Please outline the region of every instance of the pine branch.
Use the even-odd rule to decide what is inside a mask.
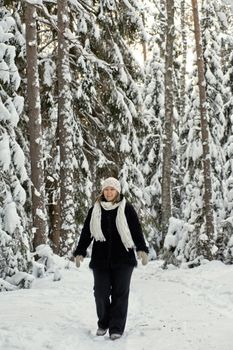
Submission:
[[[86,0],[69,0],[69,3],[73,5],[82,10],[84,10],[97,16],[98,14],[98,12],[94,10],[91,6],[86,3]]]

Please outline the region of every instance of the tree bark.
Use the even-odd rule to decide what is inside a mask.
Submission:
[[[160,48],[161,58],[164,58],[165,56],[165,49],[166,25],[166,20],[165,16],[166,8],[166,0],[160,0],[160,12],[159,16],[160,22],[159,20],[160,26],[159,32],[160,34]]]
[[[186,74],[187,54],[187,39],[185,23],[185,17],[186,13],[185,8],[185,0],[181,0],[181,23],[182,43],[183,48],[182,52],[183,56],[182,63],[181,71],[181,75],[180,82],[181,80],[180,99],[180,118],[182,122],[183,123],[185,115],[185,100]]]
[[[61,215],[60,246],[60,254],[65,255],[70,251],[73,245],[75,237],[74,218],[73,189],[73,149],[72,126],[72,111],[70,85],[70,79],[71,81],[69,62],[68,42],[66,39],[66,31],[69,25],[68,0],[58,0],[58,29],[59,27],[58,36],[58,93],[59,97],[58,102],[58,129],[60,153],[60,211]]]
[[[143,37],[142,42],[142,48],[143,58],[143,62],[145,63],[147,59],[147,43],[145,39]],[[142,21],[144,26],[146,25],[145,22],[145,15],[143,12],[142,17]]]
[[[198,78],[199,95],[200,103],[201,129],[202,142],[203,150],[203,158],[204,180],[204,204],[203,213],[205,217],[206,223],[206,234],[209,240],[203,241],[203,253],[207,259],[212,259],[211,246],[210,242],[213,238],[214,228],[213,221],[212,198],[211,170],[210,159],[208,125],[206,107],[206,90],[205,73],[203,51],[201,41],[200,23],[199,18],[197,0],[192,0],[192,4],[194,24],[194,28],[197,58]]]
[[[60,251],[60,238],[61,220],[60,207],[59,192],[59,188],[58,181],[54,178],[52,182],[48,179],[47,180],[47,184],[46,184],[48,200],[48,209],[50,221],[50,228],[49,237],[51,241],[51,246],[54,253],[58,255]]]
[[[174,32],[174,0],[166,0],[167,17],[166,38],[165,63],[165,110],[164,131],[164,135],[162,175],[162,242],[163,244],[166,235],[169,224],[169,220],[171,216],[171,169],[172,147],[173,114],[173,70],[173,54]]]
[[[33,5],[26,3],[26,10],[25,14],[26,22],[26,41],[27,63],[27,90],[28,110],[29,122],[30,144],[31,176],[31,180],[32,184],[31,188],[32,196],[32,209],[33,231],[34,235],[33,244],[34,250],[38,245],[46,243],[47,236],[46,227],[45,202],[44,170],[43,159],[43,145],[41,121],[40,102],[40,91],[38,71],[37,50],[37,35],[36,18],[37,16],[35,7]]]

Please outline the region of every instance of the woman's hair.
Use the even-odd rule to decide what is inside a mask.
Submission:
[[[104,196],[103,192],[102,192],[97,196],[96,200],[97,202],[106,201],[105,197]],[[117,195],[112,202],[114,204],[120,202],[121,198],[120,194],[121,193],[117,192]]]

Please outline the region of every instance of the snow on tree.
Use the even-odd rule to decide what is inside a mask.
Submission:
[[[35,7],[28,2],[25,9],[26,25],[26,43],[27,65],[27,84],[28,120],[30,139],[31,186],[32,204],[33,238],[33,245],[34,249],[41,244],[46,243],[47,239],[47,223],[46,225],[47,218],[45,210],[45,196],[44,173],[43,147],[42,128],[40,93],[40,85],[38,67],[37,34],[36,19],[37,15]]]
[[[199,82],[198,80],[197,67],[194,66],[188,78],[189,83],[186,92],[187,98],[184,118],[181,122],[180,127],[180,138],[181,162],[184,176],[183,179],[183,185],[181,188],[181,213],[180,222],[169,222],[173,226],[170,230],[174,236],[172,241],[169,239],[165,240],[165,246],[173,250],[175,255],[182,261],[192,261],[202,255],[206,257],[208,244],[208,236],[206,233],[204,206],[204,194],[207,189],[206,187],[203,169],[203,122],[202,124],[203,117],[200,112],[203,110],[203,102],[205,99],[199,88],[202,75],[201,76],[200,72],[204,73],[199,67]],[[198,32],[198,19],[195,17],[196,25],[195,30],[196,36]],[[195,5],[193,2],[193,7],[195,10]],[[197,45],[199,40],[197,37]],[[197,53],[198,57],[200,53]]]
[[[198,255],[197,243],[199,235],[205,234],[203,210],[203,191],[204,183],[202,165],[202,156],[203,152],[202,148],[200,130],[201,130],[200,121],[199,104],[197,82],[197,74],[195,68],[194,68],[189,77],[190,82],[186,92],[188,97],[186,101],[187,105],[186,104],[185,118],[181,130],[180,139],[183,141],[181,146],[182,156],[182,165],[184,173],[183,184],[181,194],[181,219],[184,222],[181,232],[177,231],[176,236],[180,238],[177,241],[177,246],[173,247],[175,249],[175,255],[186,261],[194,260]]]
[[[115,1],[111,2],[100,1],[95,3],[94,13],[79,10],[76,22],[72,25],[76,28],[75,36],[79,38],[79,46],[74,47],[72,51],[76,53],[76,60],[70,63],[76,68],[74,75],[78,78],[73,82],[73,86],[76,90],[75,97],[75,104],[78,120],[77,124],[81,134],[77,135],[77,140],[82,142],[84,153],[81,157],[83,166],[90,177],[92,184],[97,184],[97,188],[93,187],[92,190],[95,194],[99,192],[101,178],[111,175],[121,178],[124,193],[131,192],[134,197],[141,196],[141,191],[138,185],[141,180],[137,165],[139,154],[138,136],[135,130],[140,128],[139,107],[142,103],[141,94],[137,81],[141,82],[141,75],[140,68],[135,59],[132,51],[128,46],[142,30],[142,22],[134,1],[128,2]]]
[[[222,39],[222,63],[224,71],[224,85],[225,87],[223,95],[224,107],[224,114],[226,122],[222,144],[223,151],[225,156],[225,163],[223,169],[223,204],[225,216],[225,220],[223,220],[221,229],[218,235],[216,243],[219,249],[216,256],[219,259],[227,263],[233,263],[233,223],[232,219],[233,215],[233,144],[233,87],[232,83],[233,75],[233,56],[232,52],[233,48],[232,34],[233,26],[233,19],[229,7],[225,7],[220,11],[218,12],[219,18],[222,24],[221,28],[223,28]]]
[[[145,203],[143,221],[144,230],[147,234],[149,242],[153,245],[157,252],[159,252],[161,239],[161,189],[162,167],[162,129],[164,117],[164,70],[163,47],[161,43],[160,23],[162,18],[158,15],[162,12],[159,7],[151,6],[150,13],[153,17],[153,25],[151,29],[151,34],[150,43],[148,49],[151,53],[145,65],[144,73],[145,75],[143,95],[143,106],[142,117],[143,121],[142,144],[142,148],[140,162],[141,168],[144,178],[144,189],[143,200]]]
[[[72,101],[72,97],[70,88],[71,77],[69,59],[69,44],[66,36],[69,32],[69,14],[68,1],[60,0],[57,1],[58,7],[58,50],[58,93],[59,97],[58,102],[58,132],[59,142],[60,164],[60,213],[61,217],[60,238],[60,254],[65,255],[70,252],[74,243],[75,236],[74,215],[73,192],[73,138],[72,136],[73,132],[72,128],[73,124]]]
[[[59,148],[58,125],[58,88],[57,65],[57,26],[55,21],[57,14],[57,3],[46,4],[42,6],[42,3],[38,3],[36,7],[37,11],[37,45],[38,49],[37,56],[39,74],[40,88],[40,103],[43,135],[42,136],[44,171],[45,194],[46,214],[48,218],[47,222],[48,226],[48,236],[49,242],[55,253],[58,254],[60,250],[60,231],[61,225],[60,202],[60,159]]]
[[[205,64],[206,89],[209,131],[210,139],[210,151],[211,159],[213,198],[213,210],[215,222],[215,239],[218,249],[215,254],[218,259],[224,260],[226,255],[227,246],[226,242],[230,240],[229,234],[230,222],[224,220],[227,215],[228,202],[225,179],[224,169],[226,169],[227,153],[223,146],[226,141],[229,123],[229,116],[224,112],[228,109],[224,106],[230,101],[230,86],[229,82],[224,76],[226,69],[228,59],[226,55],[228,45],[227,41],[230,22],[229,17],[229,12],[227,8],[222,6],[221,2],[216,0],[210,3],[204,1],[202,10],[203,16],[202,24],[203,32],[203,44]]]
[[[185,119],[181,128],[181,138],[183,141],[181,147],[183,155],[184,179],[181,201],[182,205],[182,234],[178,234],[180,238],[175,254],[186,260],[192,260],[196,258],[202,250],[202,241],[204,245],[209,240],[205,234],[203,210],[205,206],[204,199],[204,189],[203,166],[202,162],[203,152],[201,131],[203,127],[198,108],[199,102],[197,98],[197,74],[194,69],[189,77],[189,87],[186,94],[187,95]],[[209,133],[209,143],[211,162],[211,177],[213,189],[212,193],[213,199],[213,210],[215,221],[215,235],[220,229],[221,222],[224,217],[223,192],[222,180],[223,176],[224,154],[221,147],[226,123],[223,112],[224,108],[223,97],[225,88],[223,80],[223,72],[221,69],[221,43],[220,39],[221,33],[218,16],[219,7],[217,8],[217,2],[211,4],[207,3],[200,13],[203,17],[202,26],[202,35],[205,69],[206,93],[205,104]],[[216,247],[212,247],[210,254],[216,254]],[[216,32],[220,34],[216,38]],[[205,11],[209,12],[207,16]]]
[[[24,44],[24,40],[22,36],[18,31],[16,23],[10,12],[3,6],[0,9],[0,170],[1,168],[0,177],[0,200],[1,204],[0,209],[0,278],[6,278],[14,275],[20,271],[29,271],[31,259],[29,252],[28,219],[24,207],[26,197],[26,193],[23,186],[28,179],[25,167],[25,158],[22,150],[17,140],[17,125],[24,106],[24,98],[16,93],[20,84],[20,77],[15,63],[16,57],[16,45],[20,45],[18,39]]]
[[[161,252],[162,246],[161,224],[162,220],[162,181],[166,182],[162,175],[165,114],[168,117],[168,105],[165,101],[165,86],[164,81],[166,52],[166,5],[173,4],[164,0],[147,2],[131,0],[73,0],[66,3],[66,15],[61,18],[68,24],[64,36],[60,36],[57,19],[58,2],[30,1],[37,9],[38,49],[37,53],[41,98],[40,103],[43,133],[41,140],[44,152],[43,157],[45,168],[46,202],[48,210],[50,244],[56,254],[60,252],[61,214],[59,202],[61,186],[60,169],[64,164],[60,162],[59,136],[63,127],[59,126],[61,112],[69,105],[67,114],[69,142],[60,141],[69,150],[66,183],[73,194],[66,200],[73,220],[74,211],[78,234],[87,212],[100,189],[101,180],[107,176],[115,176],[120,178],[124,192],[135,204],[141,216],[144,230],[151,245],[155,247],[157,255]],[[179,261],[199,262],[200,252],[207,241],[204,198],[205,186],[203,171],[203,148],[201,132],[200,104],[195,57],[193,29],[189,26],[192,19],[190,0],[175,1],[174,24],[173,63],[168,70],[173,82],[173,105],[171,149],[171,209],[164,246],[171,255],[167,256],[165,265],[171,262],[179,266]],[[218,251],[211,251],[215,257],[231,264],[233,255],[232,222],[233,199],[232,190],[232,72],[232,25],[227,6],[223,7],[218,0],[210,2],[204,0],[200,9],[205,68],[206,117],[208,122],[214,222]],[[28,118],[23,102],[17,94],[26,95],[24,80],[20,85],[16,74],[11,70],[11,79],[19,84],[9,84],[9,65],[14,61],[23,77],[25,53],[25,42],[11,18],[13,24],[4,35],[15,34],[15,39],[0,39],[1,45],[12,45],[11,53],[7,57],[3,49],[0,54],[1,100],[1,116],[10,115],[1,119],[1,154],[4,160],[0,165],[9,171],[5,177],[1,174],[1,183],[6,191],[1,193],[1,203],[8,203],[9,193],[13,197],[23,182],[15,165],[14,150],[21,149],[21,164],[25,163],[23,153],[30,159],[25,141],[29,135],[24,121],[19,120],[20,110]],[[25,213],[23,202],[12,201],[17,204],[9,206],[9,211],[1,208],[1,240],[6,248],[14,222],[3,221],[13,212],[17,212],[19,223],[27,233],[30,219]],[[135,48],[142,50],[147,60],[145,67],[141,66],[135,58]],[[74,226],[67,224],[65,228],[72,227],[72,233],[69,242],[65,238],[63,247],[67,254],[74,242]],[[33,268],[35,276],[43,275],[45,267],[34,263]],[[66,61],[66,74],[60,74],[63,61],[62,56]],[[149,34],[149,44],[147,50],[148,35],[143,27],[146,26]],[[10,168],[13,172],[14,178],[8,176]],[[12,52],[17,44],[17,56]],[[17,27],[21,26],[18,12]],[[4,288],[10,288],[5,280]],[[12,280],[19,281],[21,275]],[[13,141],[19,145],[14,148]],[[30,194],[27,199],[30,206]],[[12,60],[5,59],[10,55]]]
[[[153,25],[150,30],[151,36],[151,58],[147,62],[145,71],[144,108],[144,114],[143,118],[145,131],[144,134],[142,158],[142,168],[145,178],[145,184],[144,197],[151,216],[146,219],[150,235],[155,235],[153,240],[158,242],[154,245],[160,249],[162,248],[166,230],[162,225],[165,219],[164,214],[170,207],[169,216],[173,214],[174,204],[177,196],[172,187],[177,188],[178,161],[179,155],[177,148],[176,121],[178,120],[175,106],[175,79],[174,60],[170,58],[172,54],[175,58],[178,53],[177,47],[173,41],[175,28],[174,23],[174,19],[177,14],[174,10],[173,3],[167,4],[167,9],[163,0],[159,4],[155,2],[153,7]],[[172,199],[170,203],[165,204],[165,197]],[[162,174],[166,168],[167,180]],[[168,22],[166,26],[163,21],[167,18]],[[169,162],[170,166],[165,166],[166,160]],[[165,189],[171,192],[165,195]],[[170,121],[165,121],[165,114]],[[164,191],[162,191],[162,184],[164,181]],[[167,76],[168,72],[172,72],[171,76]],[[169,61],[164,59],[169,56]],[[170,50],[168,54],[165,50]],[[172,91],[172,97],[169,92]],[[163,236],[160,235],[163,230]],[[169,155],[170,159],[166,159]],[[171,179],[170,185],[168,184]]]
[[[218,12],[220,12],[220,2],[215,0],[210,3],[208,2],[204,2],[202,13],[203,18],[202,23],[203,49],[205,64],[206,96],[210,142],[211,170],[212,168],[212,190],[213,210],[215,218],[216,231],[218,231],[222,221],[225,216],[225,209],[223,203],[223,169],[225,162],[225,156],[222,147],[224,132],[226,125],[226,121],[224,113],[224,94],[225,90],[223,69],[221,63],[221,49],[222,33],[218,16]]]

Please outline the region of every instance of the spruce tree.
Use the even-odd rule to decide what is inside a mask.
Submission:
[[[145,202],[143,224],[147,233],[149,242],[151,243],[158,253],[161,248],[160,242],[162,238],[161,233],[161,189],[162,167],[162,139],[164,115],[164,68],[163,49],[161,43],[159,30],[161,27],[161,17],[156,14],[161,13],[160,8],[155,7],[154,11],[153,22],[151,33],[150,43],[148,48],[151,56],[146,62],[144,72],[145,76],[144,81],[143,102],[143,114],[142,112],[143,124],[142,143],[143,147],[141,153],[141,168],[144,178],[144,190],[143,201]]]
[[[28,177],[25,167],[25,157],[17,139],[17,127],[19,119],[24,107],[24,98],[17,93],[20,83],[20,78],[17,67],[15,63],[17,54],[16,47],[25,43],[22,35],[18,30],[16,23],[10,12],[3,6],[0,9],[0,111],[0,178],[0,185],[1,191],[0,200],[1,204],[0,215],[0,278],[4,279],[8,276],[12,276],[19,271],[29,271],[30,267],[30,257],[29,252],[30,246],[28,228],[28,218],[24,206],[26,198],[26,193],[24,189],[24,184],[28,181]]]
[[[141,78],[140,69],[129,46],[135,39],[140,40],[139,33],[142,28],[142,22],[137,10],[136,4],[133,0],[131,3],[97,1],[94,7],[94,13],[80,10],[73,26],[76,30],[75,36],[79,38],[79,46],[74,44],[73,51],[76,57],[71,61],[71,66],[76,69],[74,76],[78,78],[72,81],[73,95],[75,99],[75,109],[77,113],[77,129],[78,133],[76,139],[79,143],[77,149],[83,148],[77,160],[81,163],[81,167],[88,175],[90,180],[94,185],[90,190],[97,194],[100,188],[100,179],[110,175],[121,178],[124,193],[132,193],[134,197],[141,196],[139,185],[141,180],[137,165],[139,154],[138,136],[136,130],[140,128],[139,107],[142,103],[141,95],[138,85]]]
[[[221,64],[221,51],[222,31],[217,13],[220,12],[219,1],[213,1],[210,3],[205,1],[202,11],[202,17],[203,52],[205,63],[206,96],[210,141],[210,149],[212,176],[213,211],[215,218],[216,231],[218,231],[222,221],[225,216],[225,209],[223,203],[223,169],[225,162],[225,156],[222,148],[225,126],[226,128],[226,119],[224,113],[224,95],[226,88],[224,80],[224,75],[223,68]]]

